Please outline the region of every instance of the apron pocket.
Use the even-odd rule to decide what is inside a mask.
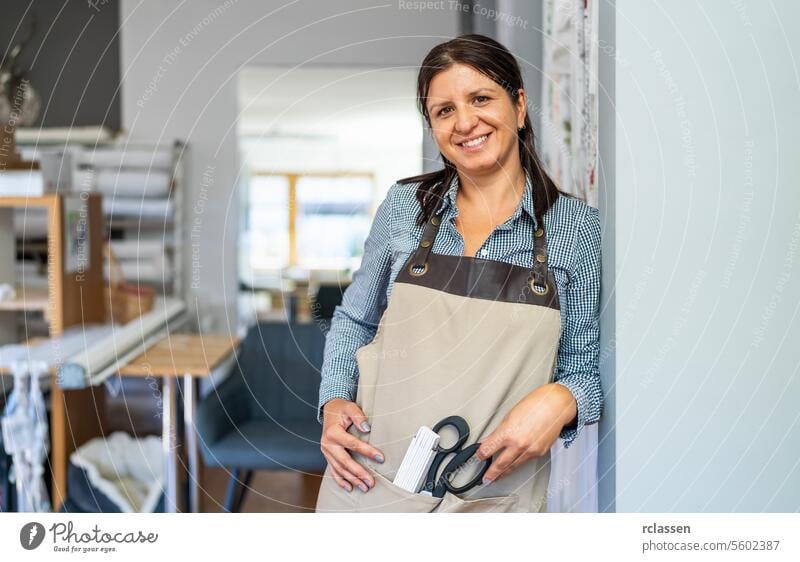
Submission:
[[[464,500],[453,494],[447,492],[439,505],[435,511],[438,513],[509,513],[516,512],[519,502],[519,496],[515,494],[507,496],[500,496],[468,500]]]
[[[390,480],[380,474],[365,462],[364,467],[373,477],[376,485],[366,493],[357,488],[350,492],[341,488],[333,479],[328,467],[325,473],[316,508],[318,512],[367,512],[402,513],[427,513],[432,511],[441,503],[442,499],[410,492],[393,484]]]

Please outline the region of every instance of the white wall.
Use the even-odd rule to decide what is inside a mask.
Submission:
[[[614,183],[616,306],[616,511],[795,511],[800,503],[800,380],[798,376],[800,221],[800,112],[798,108],[800,37],[794,28],[800,17],[800,4],[791,1],[663,2],[652,0],[616,0],[616,175]]]
[[[187,275],[196,277],[191,297],[201,323],[208,329],[234,328],[236,319],[238,203],[235,190],[239,168],[235,121],[237,117],[237,73],[243,66],[256,64],[275,65],[324,64],[416,66],[432,46],[457,34],[458,13],[448,10],[417,12],[399,9],[395,3],[377,5],[368,1],[309,2],[285,3],[274,0],[165,2],[122,0],[120,9],[122,97],[122,124],[134,141],[167,142],[174,138],[185,138],[190,144],[188,192],[189,225],[195,227],[187,252]]]
[[[243,69],[239,75],[239,138],[242,163],[263,171],[316,171],[325,173],[344,170],[373,173],[376,181],[374,208],[382,201],[389,188],[397,179],[422,173],[423,120],[417,108],[416,93],[417,68],[397,69],[373,69],[363,66],[309,66],[289,72],[285,66],[260,66]]]

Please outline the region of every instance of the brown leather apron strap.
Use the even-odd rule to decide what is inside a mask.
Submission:
[[[417,250],[415,253],[415,258],[414,263],[409,267],[412,271],[417,268],[426,268],[429,256],[432,250],[441,222],[441,217],[434,215],[426,224]]]
[[[534,250],[532,271],[533,275],[533,282],[536,286],[537,292],[546,293],[555,288],[547,285],[548,274],[548,260],[546,234],[542,227],[538,227],[534,232],[533,241]],[[441,224],[441,218],[435,214],[426,224],[411,267],[412,274],[420,275],[425,272],[428,260]],[[416,271],[420,268],[424,271]]]
[[[548,258],[547,252],[546,235],[544,229],[540,227],[534,231],[534,246],[533,269],[534,282],[538,289],[551,289],[547,284]]]

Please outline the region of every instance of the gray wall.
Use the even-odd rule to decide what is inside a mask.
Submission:
[[[616,267],[616,213],[617,205],[615,175],[616,171],[615,82],[616,61],[614,49],[598,49],[598,55],[599,110],[598,135],[598,182],[602,243],[602,266],[600,317],[600,370],[605,399],[603,416],[599,425],[598,442],[598,511],[603,512],[616,512],[616,420],[617,416],[616,373],[617,362],[616,337],[617,316]],[[602,1],[599,6],[599,45],[614,46],[616,21],[613,2]]]
[[[523,80],[528,98],[529,113],[534,129],[538,131],[541,114],[539,108],[541,104],[543,51],[542,26],[543,0],[498,0],[496,7],[497,12],[496,21],[497,32],[495,38],[506,46],[516,57],[523,73]]]
[[[617,0],[615,108],[616,138],[612,205],[615,213],[616,335],[616,510],[623,512],[658,511],[674,512],[795,511],[800,503],[800,447],[798,353],[800,334],[797,261],[800,242],[800,111],[796,110],[800,80],[800,38],[792,25],[800,19],[800,5],[790,1],[683,2],[665,3],[652,0]]]
[[[42,99],[42,109],[36,125],[55,127],[105,125],[114,131],[120,128],[120,105],[118,93],[119,80],[118,3],[112,0],[94,9],[88,2],[3,2],[0,24],[0,43],[3,53],[8,53],[27,33],[34,13],[38,19],[35,33],[23,52],[20,61],[22,67],[31,69],[27,77]]]
[[[238,200],[236,187],[240,173],[236,133],[237,107],[237,72],[245,65],[340,65],[417,66],[432,45],[454,36],[458,30],[458,13],[449,10],[415,11],[398,9],[398,4],[377,4],[369,1],[305,2],[290,5],[277,1],[227,1],[195,0],[187,3],[122,0],[120,9],[122,90],[122,121],[132,138],[150,142],[165,142],[179,136],[190,143],[188,186],[189,225],[187,257],[188,286],[193,286],[191,299],[201,324],[212,330],[236,326]]]

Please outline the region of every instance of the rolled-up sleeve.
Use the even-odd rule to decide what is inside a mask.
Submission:
[[[566,324],[562,332],[554,381],[569,389],[575,398],[577,405],[577,420],[570,426],[564,426],[560,436],[564,441],[564,445],[567,449],[580,433],[584,425],[599,422],[603,407],[603,397],[599,369],[599,309],[601,266],[601,243],[599,213],[596,208],[590,206],[577,232],[576,245],[576,267],[571,277],[567,291],[567,307]]]
[[[322,422],[322,406],[336,397],[354,401],[358,380],[358,369],[355,354],[358,349],[371,341],[375,335],[381,317],[386,307],[386,292],[390,277],[391,265],[392,215],[392,188],[378,208],[365,243],[361,265],[353,275],[352,283],[344,292],[342,304],[335,308],[330,327],[326,337],[319,396],[318,421]]]

